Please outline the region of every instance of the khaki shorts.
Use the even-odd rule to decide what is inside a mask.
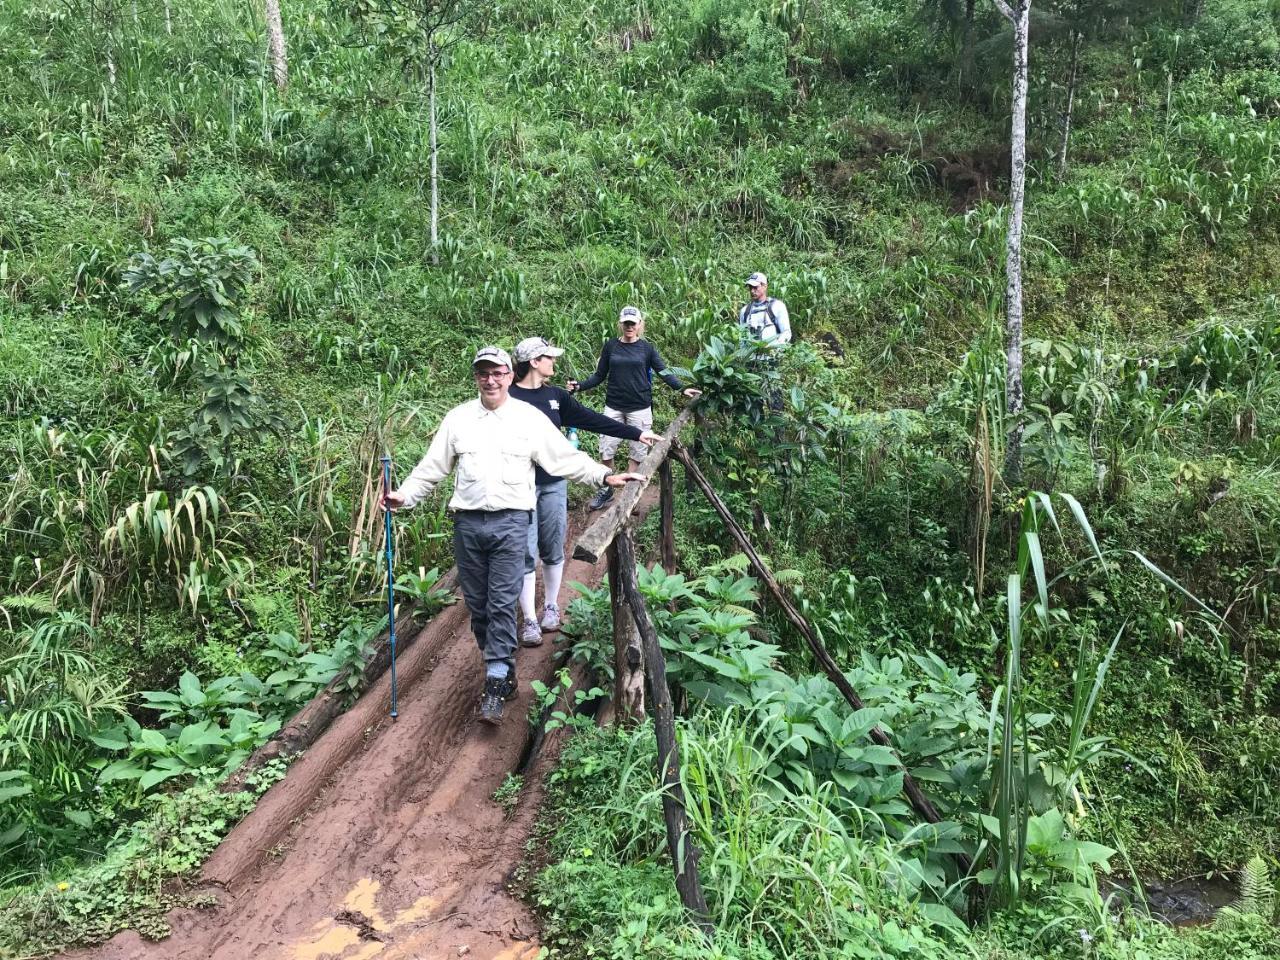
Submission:
[[[605,416],[624,424],[638,427],[642,431],[651,430],[653,423],[652,407],[624,413],[605,405],[603,412]],[[600,456],[602,460],[612,460],[618,448],[623,442],[620,438],[601,436],[599,442]],[[648,446],[638,441],[629,441],[630,460],[642,461],[648,452]]]

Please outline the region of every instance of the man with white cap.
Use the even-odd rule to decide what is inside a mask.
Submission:
[[[480,706],[482,720],[493,725],[502,720],[504,701],[515,698],[516,604],[525,570],[528,528],[535,503],[535,466],[585,484],[603,483],[615,488],[639,477],[634,474],[614,474],[571,445],[536,408],[508,396],[514,372],[509,354],[497,346],[485,346],[475,354],[472,365],[479,396],[448,411],[433,438],[426,454],[396,491],[384,495],[385,508],[413,508],[457,468],[454,490],[449,506],[454,518],[454,551],[461,588],[472,619],[472,630],[485,661],[486,679]]]
[[[792,334],[787,307],[782,300],[768,296],[768,280],[763,272],[755,272],[749,276],[745,282],[750,292],[751,299],[739,312],[738,322],[752,338],[775,347],[790,343]]]

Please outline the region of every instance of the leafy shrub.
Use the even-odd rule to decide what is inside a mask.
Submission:
[[[72,944],[101,942],[122,929],[135,928],[151,939],[161,939],[170,933],[166,913],[174,907],[203,905],[173,881],[193,874],[226,834],[253,807],[259,797],[285,774],[285,761],[273,760],[248,778],[246,791],[223,793],[210,783],[201,783],[179,793],[158,796],[150,801],[148,813],[132,834],[111,849],[101,862],[50,876],[8,892],[0,914],[0,946],[10,955],[22,957],[48,955]]]
[[[180,343],[190,340],[208,341],[224,348],[232,347],[244,337],[238,318],[238,306],[258,267],[257,256],[251,248],[237,245],[227,238],[206,238],[199,241],[181,238],[170,242],[164,259],[158,260],[148,252],[136,253],[123,277],[131,292],[152,294],[158,302],[158,317],[169,324],[172,337]]]
[[[742,140],[760,126],[774,127],[781,123],[789,108],[793,92],[793,82],[787,73],[787,38],[785,33],[768,23],[759,14],[742,13],[725,31],[717,18],[713,27],[707,20],[705,44],[709,47],[723,45],[729,50],[717,61],[699,65],[688,76],[685,98],[695,109],[727,122]],[[721,17],[719,3],[714,0],[703,7],[709,17]]]

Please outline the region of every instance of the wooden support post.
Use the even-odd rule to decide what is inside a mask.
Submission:
[[[619,574],[620,566],[616,542],[608,547],[608,581],[610,589],[615,671],[613,693],[613,717],[623,725],[634,725],[645,718],[645,699],[644,695],[645,665],[639,630],[627,602]]]
[[[604,556],[618,531],[628,519],[654,475],[667,457],[672,443],[692,417],[696,401],[684,409],[668,428],[662,439],[651,448],[637,472],[643,479],[639,482],[629,482],[593,524],[580,536],[574,547],[573,558],[585,560],[594,563]]]
[[[714,930],[700,883],[697,863],[699,852],[690,835],[680,779],[680,757],[675,735],[674,714],[665,671],[665,662],[655,629],[647,613],[637,582],[635,551],[630,530],[624,527],[616,535],[616,553],[619,576],[626,599],[639,630],[644,650],[658,750],[659,774],[663,789],[662,801],[669,850],[675,871],[675,883],[683,905],[689,910],[700,929],[708,935]]]
[[[671,463],[669,458],[664,458],[659,468],[660,486],[660,561],[663,568],[668,574],[675,574],[677,567],[677,563],[674,526],[674,490]]]
[[[684,466],[687,473],[707,498],[740,548],[747,556],[751,565],[787,618],[802,635],[822,670],[839,690],[849,705],[855,710],[864,709],[864,704],[806,619],[793,605],[768,567],[759,556],[742,528],[686,450],[676,441],[671,452]],[[903,790],[918,815],[928,823],[938,823],[942,818],[898,757],[903,774]],[[892,742],[880,727],[876,725],[867,736],[876,743],[894,751]],[[965,873],[969,872],[971,863],[965,854],[957,854],[955,859]]]

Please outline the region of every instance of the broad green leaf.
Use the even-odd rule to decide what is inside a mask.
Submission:
[[[28,784],[22,784],[18,785],[5,787],[0,787],[0,801],[9,800],[20,796],[24,796],[32,793],[32,787]]]
[[[183,701],[189,706],[195,706],[203,703],[205,696],[198,679],[191,671],[185,671],[179,681],[179,688]]]
[[[149,729],[145,729],[140,732],[139,741],[143,747],[153,751],[162,751],[166,749],[168,744],[167,740],[160,732]]]

